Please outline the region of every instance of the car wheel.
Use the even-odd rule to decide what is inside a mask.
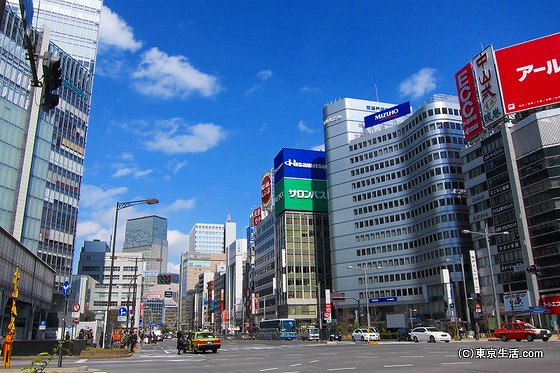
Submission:
[[[507,336],[506,335],[502,335],[501,338],[502,341],[505,342],[508,340]]]
[[[430,336],[429,342],[430,340],[431,343],[435,343],[436,341],[435,342],[435,337],[434,336]]]
[[[361,341],[365,341],[364,336],[361,336]]]
[[[445,340],[446,344],[447,343],[451,342],[449,340]]]
[[[213,353],[217,353],[217,349],[215,348],[213,349],[212,350]]]
[[[415,336],[414,335],[413,340],[414,342],[418,343],[419,341],[417,337]]]
[[[352,336],[352,341],[355,342],[355,338],[356,337]]]
[[[532,342],[534,340],[534,336],[531,334],[527,334],[526,339],[528,340],[526,341]]]
[[[517,342],[520,342],[522,340],[520,339],[516,339]]]
[[[541,339],[545,342],[549,340],[549,338],[548,337],[544,337]]]

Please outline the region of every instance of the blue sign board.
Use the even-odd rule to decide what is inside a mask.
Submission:
[[[529,306],[529,312],[532,313],[551,313],[551,310],[546,308],[542,306]]]
[[[62,288],[62,294],[66,296],[70,294],[70,286],[69,281],[64,281]]]
[[[125,307],[120,307],[118,310],[118,316],[126,316],[128,312],[127,308]]]
[[[391,302],[395,302],[397,301],[397,297],[385,297],[381,298],[369,298],[369,303],[374,303]]]
[[[410,102],[405,102],[405,103],[377,112],[364,118],[365,128],[371,127],[403,116],[411,113],[411,109]]]
[[[314,180],[326,180],[326,163],[325,152],[300,149],[283,148],[274,159],[274,180],[275,186],[284,178],[311,179]]]

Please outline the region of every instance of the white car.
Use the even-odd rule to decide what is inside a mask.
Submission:
[[[371,327],[372,328],[359,328],[353,331],[352,336],[352,341],[379,341],[380,339],[380,335],[375,328]]]
[[[450,342],[451,338],[450,334],[445,332],[441,331],[434,327],[415,327],[411,332],[411,337],[414,342],[425,341],[432,342],[441,341]]]

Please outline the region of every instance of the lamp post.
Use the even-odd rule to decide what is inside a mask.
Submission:
[[[468,230],[462,230],[461,232],[465,234],[469,234],[481,236],[485,237],[485,240],[490,269],[491,279],[492,288],[494,300],[494,312],[496,316],[497,320],[497,324],[498,328],[501,328],[501,319],[499,310],[499,306],[494,275],[492,262],[491,258],[490,243],[490,237],[498,235],[509,235],[509,232],[507,231],[495,233],[489,233],[488,226],[485,221],[484,232],[480,232]]]
[[[448,258],[447,257],[446,262],[451,263],[460,263],[461,267],[462,278],[463,284],[463,288],[465,300],[466,313],[467,323],[466,329],[467,333],[470,329],[471,323],[470,312],[470,308],[468,302],[467,288],[466,284],[464,266],[464,261],[462,253],[460,256],[460,260],[455,260]]]
[[[122,202],[117,202],[116,204],[114,221],[113,232],[111,243],[111,261],[109,283],[109,289],[107,301],[107,306],[104,319],[104,329],[103,334],[105,341],[105,349],[110,347],[111,338],[108,334],[108,330],[109,313],[111,305],[112,297],[113,278],[114,268],[115,253],[116,241],[116,237],[118,218],[118,212],[125,208],[131,207],[136,205],[145,204],[151,205],[159,203],[159,200],[152,198],[147,199]]]
[[[369,296],[367,284],[368,280],[367,266],[363,265],[361,268],[364,272],[364,287],[366,304],[367,324],[368,328],[371,328],[371,322],[369,304]],[[354,269],[354,267],[350,265],[346,267],[349,269]],[[379,269],[381,268],[378,264],[377,268]]]

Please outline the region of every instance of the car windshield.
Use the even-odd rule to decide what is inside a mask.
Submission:
[[[439,330],[437,328],[433,327],[428,327],[427,326],[426,331],[431,332],[439,332]]]
[[[365,332],[370,333],[375,333],[377,332],[375,328],[372,327],[367,329],[366,328]]]
[[[524,323],[523,326],[524,329],[537,329],[534,326],[528,323]]]
[[[202,333],[198,333],[197,338],[215,338],[214,334],[210,332],[206,332]]]

